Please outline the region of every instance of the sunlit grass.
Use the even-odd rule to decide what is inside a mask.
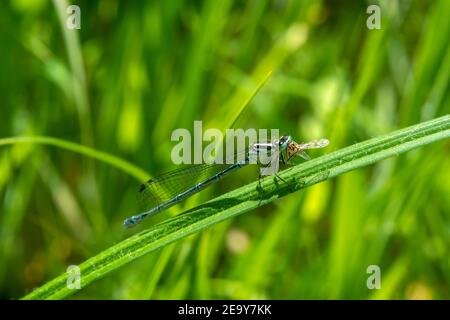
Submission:
[[[362,141],[449,114],[449,82],[450,66],[449,1],[381,1],[382,30],[368,30],[365,26],[367,2],[267,1],[179,2],[80,1],[83,27],[77,32],[63,27],[65,1],[13,1],[6,2],[0,13],[1,102],[0,153],[0,298],[20,298],[65,272],[68,265],[79,264],[104,252],[140,237],[142,229],[177,219],[172,216],[230,192],[248,192],[257,176],[248,170],[212,187],[179,206],[157,216],[131,232],[122,229],[123,218],[136,213],[135,194],[139,181],[172,168],[170,133],[178,127],[190,129],[194,120],[202,120],[207,128],[277,128],[301,142],[325,136],[333,142],[327,149],[310,154],[314,159],[285,172],[297,176],[303,170]],[[139,299],[182,298],[358,298],[449,298],[450,276],[448,249],[450,174],[448,140],[420,148],[347,173],[309,187],[257,208],[244,207],[253,212],[215,223],[188,237],[173,233],[179,241],[163,247],[163,241],[141,250],[142,257],[117,269],[114,263],[101,270],[104,280],[90,275],[87,286],[73,298]],[[379,264],[382,271],[382,289],[375,292],[366,288],[367,265]],[[59,286],[54,297],[71,295]]]
[[[437,141],[450,138],[450,116],[445,116],[418,125],[394,132],[390,134],[354,145],[294,167],[279,174],[281,178],[287,181],[290,185],[282,185],[275,177],[265,178],[261,184],[265,196],[261,201],[256,182],[250,184],[223,195],[160,224],[150,228],[113,246],[83,263],[79,265],[82,274],[81,283],[83,287],[121,266],[147,253],[168,245],[175,241],[210,227],[222,221],[244,213],[271,202],[286,195],[340,175],[346,172],[360,168],[392,156],[397,156],[412,149]],[[64,298],[76,292],[66,285],[69,274],[64,274],[42,287],[37,289],[24,299],[51,299]]]

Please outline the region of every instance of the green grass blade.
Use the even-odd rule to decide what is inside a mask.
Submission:
[[[77,30],[71,30],[66,27],[67,12],[66,11],[69,5],[68,0],[54,0],[53,2],[58,16],[61,29],[65,44],[73,80],[72,88],[74,96],[74,102],[78,112],[79,119],[81,140],[84,144],[91,145],[93,142],[93,131],[87,86],[82,52]]]
[[[261,181],[265,196],[260,204],[266,204],[286,195],[349,171],[357,169],[436,141],[450,138],[450,115],[441,117],[356,144],[315,159],[300,164],[278,174],[290,184],[280,183],[273,177],[268,177]],[[205,229],[222,221],[249,211],[258,207],[259,203],[259,195],[256,181],[247,185],[225,194],[164,222],[153,226],[109,248],[79,265],[81,272],[81,284],[82,288],[124,265],[143,255],[187,236]],[[68,274],[62,274],[24,297],[24,299],[55,299],[69,297],[78,290],[69,289],[66,285]]]
[[[113,166],[129,174],[141,182],[149,178],[149,174],[142,169],[120,158],[110,154],[85,146],[72,142],[52,137],[44,136],[18,136],[16,137],[0,138],[0,146],[22,143],[40,144],[49,145],[72,151],[98,160]]]

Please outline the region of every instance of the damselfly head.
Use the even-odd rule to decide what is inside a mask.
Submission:
[[[281,150],[284,150],[291,144],[292,140],[291,136],[285,135],[286,136],[282,136],[278,142],[279,146]]]

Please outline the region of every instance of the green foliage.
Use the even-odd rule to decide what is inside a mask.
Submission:
[[[449,1],[380,1],[382,30],[367,30],[367,2],[342,1],[157,1],[77,1],[81,9],[81,31],[68,30],[64,25],[66,1],[35,1],[9,0],[0,9],[0,93],[0,293],[0,299],[57,297],[121,299],[242,298],[344,299],[417,298],[450,298],[450,272],[448,260],[450,217],[450,176],[448,140],[423,146],[448,136],[450,54]],[[310,152],[313,160],[294,166],[281,174],[302,191],[297,192],[270,178],[264,180],[265,206],[257,207],[255,183],[257,172],[247,168],[132,230],[123,230],[122,219],[139,212],[134,200],[138,181],[172,169],[170,132],[179,127],[191,129],[194,120],[202,120],[205,128],[277,128],[301,141],[325,137],[332,142],[326,149]],[[80,265],[83,290],[69,292],[63,282],[68,265]],[[367,265],[379,264],[382,274],[382,290],[367,290]]]
[[[218,197],[166,221],[156,225],[117,244],[79,265],[82,276],[81,288],[123,265],[132,261],[141,256],[192,234],[203,230],[225,220],[254,209],[261,205],[269,203],[288,194],[337,176],[343,173],[363,167],[381,160],[439,140],[450,138],[450,116],[445,116],[406,129],[397,131],[385,136],[373,139],[351,146],[284,171],[280,173],[279,177],[289,183],[281,186],[275,177],[264,179],[261,184],[264,194],[261,200],[257,186],[257,181]],[[24,299],[55,299],[64,298],[77,292],[67,286],[68,274],[64,274],[28,295]]]

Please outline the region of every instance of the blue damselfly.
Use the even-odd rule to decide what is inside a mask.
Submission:
[[[270,158],[264,167],[275,164],[275,173],[278,169],[279,163],[288,164],[290,159],[295,156],[299,156],[309,161],[309,157],[304,150],[309,149],[326,147],[330,142],[326,139],[316,140],[304,143],[297,143],[289,136],[285,135],[279,139],[266,143],[253,143],[244,154],[243,159],[238,159],[232,164],[210,164],[206,163],[189,166],[174,170],[151,179],[141,185],[138,195],[139,201],[149,207],[146,211],[128,218],[124,222],[125,226],[130,227],[140,223],[143,219],[156,214],[186,199],[204,189],[213,183],[218,181],[229,174],[251,163],[255,163],[255,159],[263,154],[269,154]]]

